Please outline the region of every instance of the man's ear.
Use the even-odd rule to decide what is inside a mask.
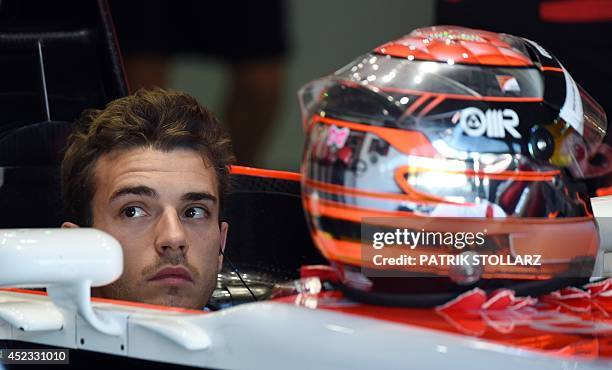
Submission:
[[[78,228],[81,227],[76,224],[71,222],[64,222],[63,224],[62,222],[61,228]]]
[[[219,256],[218,254],[219,261],[218,268],[218,272],[221,272],[222,268],[223,258],[223,253],[225,249],[229,224],[226,222],[222,222],[220,228],[220,235]]]

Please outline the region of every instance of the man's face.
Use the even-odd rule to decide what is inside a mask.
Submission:
[[[114,152],[101,156],[96,163],[95,172],[96,191],[92,200],[93,226],[114,236],[122,244],[124,256],[124,272],[120,279],[112,284],[94,290],[94,294],[109,298],[188,308],[202,309],[207,302],[216,284],[216,277],[221,267],[222,257],[219,252],[224,248],[227,230],[227,223],[219,224],[219,197],[215,170],[204,161],[199,153],[189,150],[174,150],[169,152],[143,148]]]

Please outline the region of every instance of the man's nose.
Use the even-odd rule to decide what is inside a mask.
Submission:
[[[156,251],[161,255],[168,253],[169,249],[178,251],[179,250],[186,254],[188,248],[185,231],[185,230],[178,214],[175,209],[168,209],[163,211],[159,219],[155,230],[156,236],[155,243]]]

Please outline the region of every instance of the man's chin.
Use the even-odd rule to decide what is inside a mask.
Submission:
[[[171,287],[165,292],[161,292],[153,297],[147,299],[143,299],[142,303],[165,306],[175,307],[189,309],[203,309],[204,303],[196,302],[194,300],[193,295],[184,292],[174,291]]]
[[[205,302],[198,296],[197,291],[194,286],[189,289],[179,286],[168,286],[156,290],[156,294],[149,299],[146,299],[144,303],[175,307],[190,309],[198,309],[200,310],[204,308]]]
[[[161,289],[157,289],[153,292],[147,292],[137,288],[131,289],[119,289],[115,286],[107,286],[92,289],[92,296],[96,297],[133,302],[152,305],[166,306],[189,309],[195,309],[200,310],[204,308],[205,304],[201,299],[194,299],[195,295],[191,290],[187,290],[172,286]],[[141,292],[138,296],[131,294],[133,292]]]

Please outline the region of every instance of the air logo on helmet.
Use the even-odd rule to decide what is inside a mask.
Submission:
[[[515,129],[519,124],[519,118],[517,113],[511,109],[489,109],[484,112],[480,109],[475,107],[468,107],[461,111],[459,124],[464,133],[473,137],[480,137],[484,135],[493,138],[506,138],[506,131],[513,137],[517,139],[521,138],[520,133]]]

